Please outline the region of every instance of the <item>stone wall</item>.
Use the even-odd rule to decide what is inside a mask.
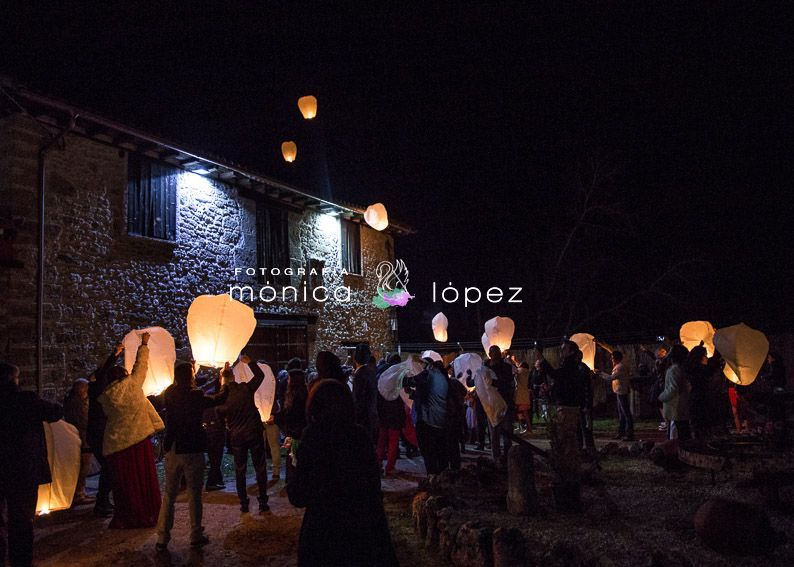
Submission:
[[[63,384],[90,372],[129,329],[158,324],[174,334],[180,356],[188,355],[185,317],[189,304],[196,295],[226,293],[234,283],[261,287],[254,277],[234,276],[234,267],[256,267],[255,201],[240,196],[236,188],[190,172],[180,173],[178,182],[177,241],[169,242],[126,234],[127,151],[69,133],[62,148],[54,148],[47,154],[44,355],[44,383]],[[310,358],[323,349],[340,351],[342,342],[368,341],[376,348],[393,346],[387,313],[370,304],[376,290],[374,267],[379,261],[393,258],[393,238],[363,225],[361,235],[364,276],[341,274],[339,250],[339,219],[312,211],[289,214],[290,266],[305,267],[313,260],[335,269],[324,276],[322,283],[332,292],[337,285],[349,285],[353,291],[350,303],[293,301],[265,303],[257,299],[251,304],[258,313],[317,316],[317,323],[309,327]],[[14,114],[0,121],[0,220],[19,230],[14,247],[23,268],[3,268],[0,279],[5,299],[0,304],[0,357],[20,365],[26,386],[35,383],[35,351],[37,238],[37,154],[44,138],[42,129],[29,118]],[[289,283],[300,289],[302,278],[294,275]]]

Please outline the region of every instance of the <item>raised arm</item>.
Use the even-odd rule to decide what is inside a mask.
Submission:
[[[130,375],[130,379],[134,380],[142,389],[148,369],[149,350],[148,347],[149,333],[143,333],[141,336],[141,344],[138,349],[135,362]]]
[[[260,387],[264,380],[265,376],[264,371],[259,367],[257,362],[250,359],[247,355],[243,355],[240,359],[242,363],[247,364],[253,375],[250,381],[246,383],[247,387],[254,392]]]

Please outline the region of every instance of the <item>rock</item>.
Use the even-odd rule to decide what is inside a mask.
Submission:
[[[494,567],[521,567],[527,564],[526,541],[521,531],[515,528],[496,528],[492,534],[493,550],[493,563]]]
[[[426,500],[424,509],[426,517],[425,546],[429,548],[434,548],[438,543],[439,536],[438,529],[438,523],[441,510],[448,506],[448,502],[446,498],[442,496],[431,496]]]
[[[745,503],[721,497],[713,497],[698,509],[694,517],[694,524],[697,534],[706,545],[721,553],[733,553],[741,555],[758,555],[766,553],[784,541],[783,534],[779,534],[772,529],[769,518],[763,510]]]
[[[532,452],[528,447],[521,445],[515,445],[509,449],[508,458],[508,478],[507,509],[511,514],[520,515],[528,515],[537,509],[538,497],[535,485],[534,472],[534,457]]]
[[[419,491],[414,497],[412,501],[412,518],[415,528],[419,533],[420,536],[423,540],[426,536],[427,522],[425,510],[426,502],[430,496],[428,492],[424,491]]]
[[[643,446],[641,441],[636,441],[629,446],[629,455],[632,457],[636,457],[640,456],[643,452]]]
[[[584,554],[578,546],[565,542],[559,542],[552,547],[552,549],[545,555],[543,563],[544,567],[575,567],[584,566],[586,562]]]
[[[642,441],[642,448],[644,453],[650,453],[653,448],[654,448],[655,444],[655,442],[651,440],[646,440]]]
[[[619,444],[613,441],[614,442],[609,442],[603,446],[600,451],[602,455],[606,455],[615,454],[620,446]]]
[[[446,561],[450,561],[455,545],[457,534],[461,525],[461,520],[454,515],[454,511],[450,508],[446,508],[439,514],[438,525],[438,548],[440,556]]]
[[[660,466],[666,469],[677,465],[680,463],[678,459],[678,440],[670,440],[655,445],[649,453],[649,458],[655,465]]]
[[[492,548],[492,529],[483,526],[478,522],[466,522],[459,528],[456,538],[455,547],[451,555],[452,563],[457,567],[478,567],[491,566],[493,563]]]

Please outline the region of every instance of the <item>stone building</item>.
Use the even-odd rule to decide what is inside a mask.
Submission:
[[[4,298],[0,304],[0,357],[21,366],[25,385],[61,384],[89,373],[129,330],[154,325],[165,327],[175,338],[179,356],[189,356],[185,314],[192,300],[200,294],[228,293],[232,286],[250,286],[255,296],[246,293],[245,301],[255,309],[258,325],[247,350],[279,367],[295,355],[307,362],[320,350],[332,350],[344,356],[348,346],[367,341],[375,350],[390,349],[395,342],[396,322],[392,313],[371,304],[376,291],[375,267],[381,260],[394,260],[394,236],[411,230],[394,223],[381,233],[363,223],[363,208],[327,201],[244,168],[133,129],[29,91],[2,78],[0,100],[0,284]],[[39,218],[43,214],[43,271],[39,271]],[[275,301],[269,287],[261,297],[258,292],[268,284],[277,291]]]

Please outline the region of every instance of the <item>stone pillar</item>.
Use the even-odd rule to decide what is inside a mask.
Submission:
[[[553,412],[553,416],[548,428],[551,445],[550,463],[556,474],[557,478],[552,487],[556,506],[561,511],[573,512],[581,510],[580,491],[581,463],[581,453],[577,433],[579,425],[580,411],[578,407],[557,406]]]
[[[534,458],[530,447],[520,445],[513,445],[509,451],[507,463],[508,475],[507,509],[511,514],[520,515],[527,515],[537,510],[537,494],[534,476]]]

